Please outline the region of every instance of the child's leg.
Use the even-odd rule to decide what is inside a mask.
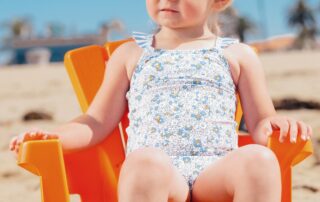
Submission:
[[[118,187],[118,198],[119,202],[142,202],[146,201],[151,202],[183,202],[188,201],[189,195],[189,188],[186,181],[173,165],[169,156],[165,153],[158,149],[148,147],[150,148],[143,148],[135,150],[128,155],[121,168]]]
[[[225,202],[229,201],[240,202],[280,202],[281,194],[281,181],[280,168],[276,157],[272,151],[264,146],[256,145],[246,145],[248,146],[241,147],[227,154],[227,155],[213,163],[203,170],[195,180],[192,191],[192,201],[195,202],[203,201],[210,202]]]

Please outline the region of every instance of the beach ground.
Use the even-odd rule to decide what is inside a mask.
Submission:
[[[49,130],[75,117],[81,113],[77,100],[67,74],[62,63],[45,65],[33,65],[13,66],[0,68],[0,186],[0,202],[41,202],[39,178],[19,167],[16,164],[14,156],[8,149],[8,145],[11,138],[19,133],[34,127]],[[260,56],[265,70],[269,91],[273,100],[279,100],[287,98],[295,98],[302,101],[311,101],[320,103],[320,52],[283,52],[263,54]],[[290,116],[297,119],[300,119],[311,125],[314,131],[313,143],[315,148],[315,154],[304,161],[293,169],[293,202],[311,202],[320,201],[320,165],[315,163],[320,159],[319,147],[320,143],[320,110],[302,109],[297,110],[283,110],[277,111],[281,114]],[[23,115],[31,111],[35,111],[44,112],[52,116],[53,120],[47,120],[26,122],[22,120]],[[72,201],[79,201],[78,196]]]

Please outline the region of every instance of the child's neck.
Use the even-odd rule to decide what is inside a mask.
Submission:
[[[195,27],[178,28],[174,29],[166,27],[162,27],[160,31],[157,34],[158,37],[164,39],[168,41],[171,41],[175,43],[182,43],[194,40],[204,40],[216,37],[209,29],[208,26],[193,26]]]
[[[215,40],[216,40],[217,36],[210,31],[208,27],[202,27],[193,27],[174,29],[163,27],[161,29],[156,35],[152,45],[157,48],[164,49],[188,49],[203,48],[203,47],[207,48],[209,43],[207,42],[211,42]],[[212,45],[208,46],[212,47]]]

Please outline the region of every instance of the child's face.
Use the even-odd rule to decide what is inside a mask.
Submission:
[[[214,11],[214,4],[215,0],[146,0],[146,4],[148,12],[150,16],[155,22],[161,26],[172,28],[181,28],[195,26],[203,24],[207,21],[208,16]]]

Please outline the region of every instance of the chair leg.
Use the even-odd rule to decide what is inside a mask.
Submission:
[[[62,152],[61,144],[56,140],[47,140],[43,141],[32,141],[26,142],[21,145],[18,160],[18,165],[35,174],[36,175],[40,176],[41,188],[42,202],[69,202],[69,193],[66,178],[66,173],[64,167],[64,162]]]
[[[292,174],[292,168],[290,167],[288,167],[284,169],[281,169],[282,191],[281,202],[291,202],[292,200]]]

